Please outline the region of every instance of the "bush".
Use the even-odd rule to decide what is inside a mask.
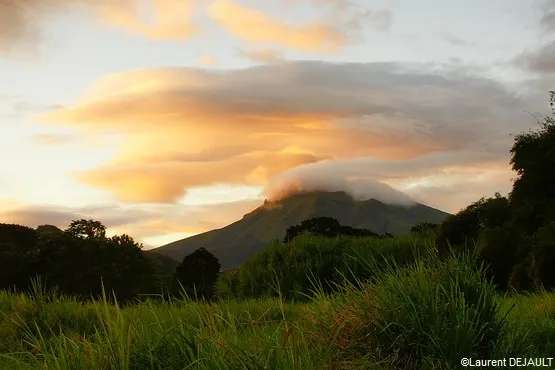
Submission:
[[[464,246],[468,247],[473,245],[478,239],[480,231],[484,228],[491,228],[500,227],[506,224],[511,218],[510,207],[508,199],[496,193],[494,198],[481,198],[456,214],[448,217],[440,226],[438,235],[436,239],[436,247],[444,254],[449,248],[449,246],[457,247]]]
[[[413,235],[393,238],[355,237],[342,236],[333,238],[304,234],[287,243],[275,242],[252,257],[234,272],[224,273],[218,284],[219,295],[223,298],[253,298],[280,295],[286,299],[305,300],[314,295],[315,288],[327,293],[337,291],[344,281],[364,281],[372,278],[375,272],[370,266],[377,260],[379,264],[385,258],[394,258],[400,266],[414,262],[416,255],[433,252],[432,240],[423,236]]]
[[[495,289],[486,279],[482,269],[477,267],[477,262],[468,255],[443,261],[434,259],[403,269],[398,269],[392,261],[387,274],[379,278],[371,287],[375,321],[371,334],[374,339],[370,348],[377,348],[375,353],[377,360],[387,362],[397,368],[458,368],[462,357],[491,358],[494,343],[502,336],[504,322],[500,313]]]

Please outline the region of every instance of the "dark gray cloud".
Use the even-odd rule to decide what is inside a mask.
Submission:
[[[541,20],[541,24],[544,30],[549,31],[547,32],[555,31],[555,1],[551,0],[547,0],[544,4],[543,9],[543,14]]]
[[[538,49],[523,52],[515,58],[515,62],[520,66],[532,72],[540,74],[555,74],[555,40],[541,45]]]

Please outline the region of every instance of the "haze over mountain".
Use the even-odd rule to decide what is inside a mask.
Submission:
[[[326,216],[338,219],[341,224],[370,230],[380,234],[389,233],[396,235],[408,232],[411,226],[424,221],[439,223],[449,214],[418,203],[406,204],[387,204],[375,199],[357,200],[343,191],[330,192],[322,191],[311,191],[309,192],[296,192],[285,195],[274,201],[265,200],[263,204],[237,221],[225,227],[180,240],[155,249],[152,251],[180,260],[186,255],[201,247],[210,251],[219,259],[223,269],[234,268],[277,238],[282,239],[288,227],[299,223],[307,219]]]

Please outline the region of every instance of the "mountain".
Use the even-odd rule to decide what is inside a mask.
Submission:
[[[205,248],[211,252],[219,259],[223,270],[236,267],[275,239],[284,237],[287,228],[310,218],[327,216],[335,218],[343,225],[367,229],[380,234],[389,233],[395,235],[407,233],[413,225],[426,221],[439,224],[450,214],[421,204],[406,206],[385,204],[375,199],[357,201],[344,192],[311,192],[293,195],[276,202],[264,201],[264,204],[247,214],[241,219],[227,226],[177,241],[152,250],[180,261],[186,255],[201,247]]]

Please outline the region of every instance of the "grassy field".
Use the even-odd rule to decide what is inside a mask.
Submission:
[[[32,294],[0,293],[0,369],[313,369],[460,368],[460,358],[467,357],[490,359],[509,357],[548,357],[555,354],[555,294],[542,292],[531,295],[501,295],[484,277],[483,272],[470,255],[460,255],[441,260],[430,250],[409,261],[396,262],[396,254],[381,254],[385,259],[358,256],[372,278],[363,282],[346,278],[332,294],[318,287],[305,301],[285,299],[278,288],[275,297],[223,299],[215,303],[153,299],[122,307],[110,304],[105,301],[81,302],[46,291],[37,283]],[[391,250],[397,250],[396,241],[381,241],[394,246]]]

